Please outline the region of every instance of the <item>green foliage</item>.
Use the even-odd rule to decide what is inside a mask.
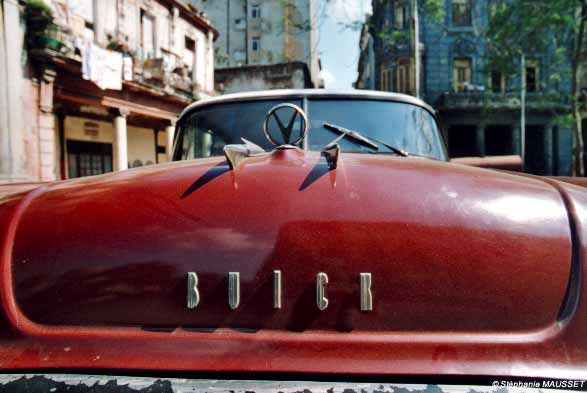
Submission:
[[[584,174],[583,157],[583,139],[581,127],[579,78],[585,56],[587,0],[493,0],[490,16],[488,32],[491,54],[491,66],[513,75],[517,64],[522,55],[530,57],[550,49],[554,52],[548,72],[548,80],[555,85],[560,81],[566,79],[571,81],[571,93],[570,102],[572,110],[563,116],[559,116],[557,121],[566,126],[572,125],[574,144],[574,174],[581,176]]]
[[[27,18],[33,16],[39,17],[43,16],[44,17],[52,20],[52,10],[45,1],[41,0],[27,0],[25,3],[25,15]]]
[[[42,0],[27,0],[25,3],[25,10],[24,14],[27,28],[26,33],[26,40],[29,48],[47,48],[55,50],[60,50],[62,44],[56,36],[58,28],[53,22],[53,13],[50,7]]]
[[[562,65],[565,59],[569,59],[573,47],[572,43],[577,20],[576,10],[581,0],[494,0],[491,4],[489,23],[487,35],[490,52],[491,67],[500,70],[511,75],[517,73],[516,65],[522,54],[530,57],[534,54],[544,53],[549,47],[554,49],[554,62]]]
[[[24,14],[28,30],[32,32],[37,32],[46,30],[48,26],[52,24],[53,20],[53,16],[51,8],[42,0],[28,0],[25,4],[25,10]]]
[[[383,29],[374,33],[388,46],[400,49],[406,48],[410,43],[413,32],[413,26],[405,30],[397,30],[391,26],[386,29]],[[439,24],[443,23],[445,16],[444,0],[413,0],[418,1],[418,5],[421,19],[425,18],[427,21],[431,21]],[[385,5],[386,0],[381,0],[380,5],[374,4],[374,13],[380,12],[382,5]],[[368,22],[369,24],[373,23],[372,17]]]
[[[440,23],[444,20],[445,16],[444,0],[424,0],[422,5],[425,13],[428,20],[431,20],[435,22]]]
[[[376,33],[377,35],[386,45],[399,49],[403,49],[408,47],[410,43],[411,35],[411,31],[406,30],[400,31],[389,28]]]

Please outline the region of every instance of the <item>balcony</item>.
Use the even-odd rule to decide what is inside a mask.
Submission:
[[[143,60],[140,55],[127,47],[125,38],[108,36],[109,43],[105,49],[109,49],[115,52],[120,52],[125,60],[121,72],[122,84],[131,83],[148,89],[159,95],[167,95],[190,101],[199,93],[199,87],[192,80],[191,73],[183,63],[179,55],[163,49],[158,52],[160,56]],[[28,45],[30,56],[38,62],[53,63],[67,63],[72,70],[77,68],[79,73],[83,71],[84,53],[85,49],[81,39],[67,26],[62,23],[56,23],[51,29],[43,32],[41,38],[36,38],[34,42],[29,41]]]
[[[170,59],[168,55],[167,57],[163,57],[147,59],[143,61],[137,59],[134,74],[135,81],[148,86],[152,86],[163,89],[166,93],[187,96],[190,98],[197,95],[199,89],[192,79],[192,72],[179,62],[181,59],[174,58]]]
[[[497,93],[478,91],[472,92],[444,92],[439,99],[438,107],[444,110],[480,110],[484,109],[505,110],[519,110],[521,105],[521,100],[520,93]],[[570,109],[570,96],[553,93],[528,93],[526,99],[526,105],[528,109],[537,110],[560,110],[562,111]]]

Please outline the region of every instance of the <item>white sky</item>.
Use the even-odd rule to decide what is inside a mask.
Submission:
[[[371,12],[371,0],[318,0],[318,49],[323,69],[322,74],[327,88],[350,88],[357,77],[357,70],[359,54],[359,43],[360,29],[352,29],[344,26],[365,20],[365,14]]]

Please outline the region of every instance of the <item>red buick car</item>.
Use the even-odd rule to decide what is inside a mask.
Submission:
[[[416,98],[398,94],[363,91],[339,93],[317,89],[230,95],[199,101],[186,109],[178,121],[173,162],[104,175],[45,184],[7,185],[0,187],[1,293],[0,332],[0,385],[5,391],[244,392],[435,392],[502,391],[516,386],[535,392],[551,389],[587,389],[587,286],[584,272],[587,241],[587,195],[582,182],[473,167],[448,161],[434,110]]]

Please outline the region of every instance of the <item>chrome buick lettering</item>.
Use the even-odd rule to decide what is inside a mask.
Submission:
[[[229,272],[228,281],[228,295],[229,307],[233,310],[239,307],[240,299],[240,272]]]
[[[361,311],[372,311],[372,304],[371,281],[371,273],[360,273],[360,307]]]
[[[274,270],[273,274],[274,280],[274,301],[273,305],[274,309],[281,309],[282,305],[281,296],[281,288],[282,290],[281,281],[281,271],[279,270]]]
[[[316,281],[316,300],[318,309],[322,311],[326,309],[328,306],[329,301],[326,297],[325,288],[328,283],[328,277],[325,273],[321,272],[317,274]]]
[[[196,272],[188,272],[187,289],[187,309],[193,309],[197,307],[200,301],[200,298],[198,288],[198,278]]]
[[[359,279],[360,311],[373,311],[372,277],[371,273],[366,272],[359,274]],[[319,272],[316,276],[316,302],[317,308],[321,311],[328,309],[329,301],[327,294],[327,286],[330,282],[327,274],[323,272]],[[228,305],[231,310],[236,310],[240,304],[240,272],[228,272]],[[187,272],[187,309],[193,309],[197,308],[201,300],[198,286],[199,282],[196,272]],[[282,292],[283,286],[281,270],[273,270],[273,309],[282,309]]]

